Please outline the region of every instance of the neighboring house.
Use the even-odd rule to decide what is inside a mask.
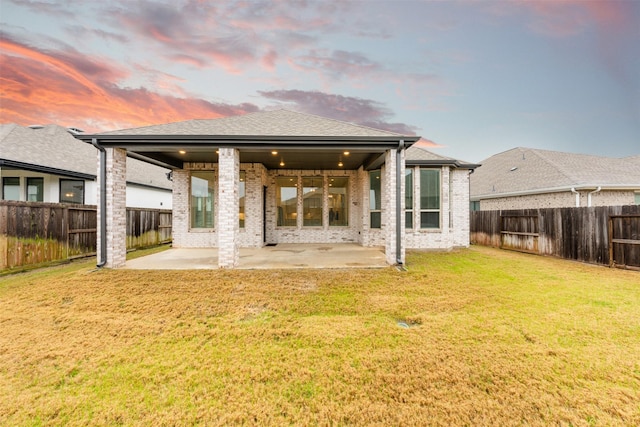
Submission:
[[[612,158],[518,147],[495,155],[481,162],[482,166],[471,177],[471,201],[473,210],[489,210],[570,207],[631,205],[640,203],[640,156],[624,158]]]
[[[98,196],[97,192],[96,173],[98,161],[98,149],[73,137],[80,131],[55,125],[23,127],[16,124],[2,124],[0,128],[0,163],[1,199],[6,200],[13,200],[96,205]],[[169,170],[134,159],[128,158],[127,163],[126,188],[126,207],[172,209],[172,184],[168,177]]]
[[[261,247],[267,244],[290,243],[356,243],[365,246],[383,246],[389,264],[403,264],[406,248],[444,249],[469,245],[468,175],[475,166],[432,154],[414,147],[407,150],[419,137],[398,134],[316,116],[284,110],[276,110],[210,120],[193,120],[89,135],[79,134],[76,138],[103,146],[107,170],[105,199],[99,202],[99,209],[106,210],[106,225],[99,234],[99,261],[109,267],[119,267],[125,264],[125,233],[118,221],[125,206],[119,183],[126,169],[125,157],[132,155],[172,169],[173,186],[173,247],[217,247],[219,267],[232,268],[238,265],[240,247]]]

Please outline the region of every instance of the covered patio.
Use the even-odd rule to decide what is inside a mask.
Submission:
[[[383,247],[366,247],[356,244],[343,243],[345,244],[278,244],[274,246],[266,246],[258,248],[240,248],[240,260],[237,269],[289,269],[312,268],[383,268],[388,267]],[[123,268],[141,270],[171,270],[218,269],[218,248],[173,248],[165,251],[127,261]]]
[[[316,259],[294,261],[301,245],[316,244],[327,247],[337,244],[348,244],[361,249],[383,247],[385,265],[402,264],[404,260],[404,158],[405,150],[418,140],[419,136],[399,134],[312,115],[283,110],[274,110],[218,119],[193,120],[94,134],[80,134],[75,137],[94,145],[99,151],[99,187],[100,193],[98,235],[99,265],[117,269],[126,265],[126,225],[124,213],[126,162],[127,156],[172,169],[168,177],[173,181],[172,239],[175,248],[208,250],[212,257],[202,264],[221,268],[259,268],[260,262],[248,267],[242,255],[253,252],[273,257],[271,264],[277,265],[278,255],[286,254],[286,266],[322,267]],[[295,244],[298,249],[289,251],[281,249],[287,244]]]

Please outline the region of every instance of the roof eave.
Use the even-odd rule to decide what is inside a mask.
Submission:
[[[456,168],[473,170],[481,165],[477,164],[473,164],[460,162],[454,159],[443,159],[439,160],[406,160],[404,165],[411,166],[448,166]]]
[[[8,167],[35,172],[43,173],[79,179],[90,180],[95,180],[97,175],[80,172],[72,171],[51,167],[6,159],[0,159],[0,167]]]
[[[421,138],[420,136],[400,135],[351,136],[331,135],[327,136],[319,135],[206,135],[172,134],[152,135],[120,134],[116,135],[104,134],[90,134],[82,133],[73,136],[84,141],[90,141],[95,138],[101,141],[133,141],[137,140],[168,141],[182,141],[186,140],[193,141],[216,141],[220,140],[225,141],[294,141],[292,142],[306,141],[310,142],[317,141],[396,141],[405,140],[405,145],[413,144]]]
[[[470,201],[477,201],[485,199],[492,199],[510,197],[524,196],[542,194],[548,193],[569,192],[573,189],[577,191],[595,191],[598,187],[601,191],[605,190],[614,191],[626,191],[633,190],[640,191],[640,183],[635,185],[625,184],[601,185],[603,184],[567,186],[520,191],[497,193],[493,193],[477,195],[470,195]]]

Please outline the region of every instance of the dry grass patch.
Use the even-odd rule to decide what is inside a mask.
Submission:
[[[449,253],[416,253],[409,255],[409,271],[383,270],[201,271],[96,271],[87,263],[5,277],[0,286],[0,425],[226,425],[230,424],[297,425],[640,425],[640,287],[637,273],[482,248]]]

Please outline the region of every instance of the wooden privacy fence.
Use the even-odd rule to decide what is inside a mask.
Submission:
[[[470,217],[471,243],[544,255],[548,255],[590,263],[640,270],[640,206],[626,206],[535,209],[491,211],[472,211]]]
[[[11,268],[96,254],[97,228],[97,217],[96,206],[31,202],[0,201],[0,269]],[[171,241],[171,232],[172,212],[168,210],[127,208],[127,249],[151,246]]]

